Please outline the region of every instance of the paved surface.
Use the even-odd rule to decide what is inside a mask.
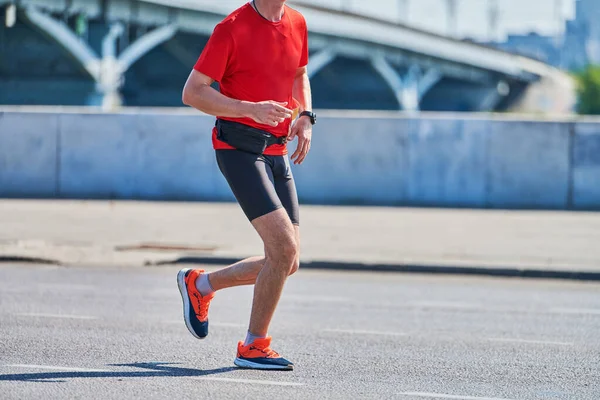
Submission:
[[[303,206],[301,210],[302,228],[302,261],[401,265],[532,269],[600,272],[600,213],[519,211],[414,209],[406,208],[341,207]],[[236,204],[190,203],[172,203],[0,200],[0,256],[21,256],[45,258],[73,264],[122,265],[141,265],[195,255],[218,258],[240,258],[261,253],[263,248],[258,237]],[[163,252],[143,251],[118,251],[117,247],[140,244],[145,242],[191,246],[200,250]]]
[[[259,398],[396,399],[600,399],[600,283],[492,278],[451,277],[353,272],[302,271],[289,280],[271,332],[275,339],[274,347],[296,363],[296,371],[272,373],[232,369],[236,342],[244,336],[252,291],[251,286],[219,292],[211,309],[211,335],[201,342],[189,335],[182,321],[180,300],[175,281],[177,267],[69,267],[1,264],[0,269],[0,395],[1,399],[110,398],[176,398],[221,399]]]

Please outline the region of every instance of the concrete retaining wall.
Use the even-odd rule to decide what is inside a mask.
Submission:
[[[579,209],[600,209],[600,124],[596,123],[577,123],[574,130],[575,134],[573,145],[572,174],[573,207]]]
[[[422,119],[415,120],[409,132],[408,149],[407,153],[408,163],[404,171],[408,185],[407,204],[441,206],[463,206],[480,207],[486,203],[486,159],[487,149],[486,140],[488,133],[485,128],[490,124],[485,121],[466,121],[458,119]]]
[[[486,205],[493,207],[507,208],[516,207],[539,208],[566,208],[568,204],[570,164],[570,125],[563,123],[543,122],[493,121],[490,125],[487,147],[488,151],[486,164],[487,184]]]
[[[311,152],[305,162],[300,166],[295,166],[293,172],[297,183],[300,200],[307,202],[333,204],[395,204],[404,202],[407,196],[408,143],[407,139],[414,121],[380,118],[375,125],[368,119],[343,120],[332,118],[322,118],[319,122],[319,128],[314,131]],[[291,148],[295,150],[295,143],[291,143]]]
[[[309,203],[561,209],[600,209],[600,122],[540,121],[522,121],[498,118],[438,116],[404,117],[389,113],[379,114],[322,113],[314,134],[312,150],[304,165],[293,168],[301,200]],[[216,164],[210,138],[214,118],[189,112],[127,111],[121,114],[103,114],[84,112],[28,112],[6,111],[0,114],[0,197],[92,198],[232,201],[233,197]]]
[[[210,142],[209,132],[214,122],[208,117],[188,116],[127,114],[123,115],[79,114],[65,114],[60,116],[61,124],[59,166],[60,197],[193,200],[197,199],[216,200],[232,200],[227,184],[218,172]]]
[[[58,115],[52,114],[20,113],[5,113],[0,115],[0,196],[19,197],[53,197],[57,195],[58,171],[57,152],[59,148],[58,138],[59,134]]]

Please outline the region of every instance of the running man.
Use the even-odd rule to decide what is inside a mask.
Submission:
[[[183,103],[206,113],[218,116],[212,139],[218,165],[245,214],[264,242],[264,256],[252,257],[210,274],[198,269],[182,269],[178,275],[178,284],[183,300],[185,322],[191,334],[200,339],[208,335],[208,314],[210,302],[218,290],[241,285],[254,285],[254,295],[248,332],[245,340],[238,343],[235,365],[245,368],[277,370],[292,370],[293,364],[271,349],[271,338],[266,335],[287,278],[299,269],[299,205],[287,151],[287,142],[298,139],[297,147],[290,159],[296,164],[302,164],[311,146],[312,126],[317,118],[311,110],[311,92],[306,67],[308,63],[307,23],[301,14],[285,5],[285,0],[256,0],[237,9],[217,25],[188,79],[183,92]],[[215,81],[219,83],[220,92],[210,87]],[[293,122],[296,108],[300,116]]]

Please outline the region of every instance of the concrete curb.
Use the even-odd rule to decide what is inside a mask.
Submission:
[[[600,281],[600,272],[580,270],[527,268],[509,267],[497,267],[491,266],[485,267],[463,266],[420,265],[398,264],[370,263],[335,261],[325,261],[316,260],[301,262],[301,268],[305,269],[320,270],[359,271],[399,273],[412,273],[450,275],[463,275],[517,278],[574,280],[585,281]],[[49,258],[6,255],[0,255],[0,263],[22,263],[60,265],[101,265],[108,266],[112,265],[127,266],[159,266],[185,264],[196,264],[226,266],[237,262],[245,257],[222,257],[186,256],[173,259],[155,260],[147,260],[141,263],[107,261],[102,263],[98,260],[91,262],[67,262]]]
[[[0,255],[0,263],[28,263],[43,264],[60,265],[61,261],[44,258],[32,257],[22,256]]]
[[[491,276],[499,277],[534,278],[591,281],[600,281],[600,272],[569,270],[548,270],[529,268],[501,267],[462,267],[423,265],[377,264],[339,262],[332,261],[310,261],[301,263],[301,268],[305,269],[328,270],[385,272],[435,274],[458,275]],[[241,260],[237,258],[213,257],[183,257],[169,261],[160,261],[149,265],[201,264],[210,265],[229,265]]]

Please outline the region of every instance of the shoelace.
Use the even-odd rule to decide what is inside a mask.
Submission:
[[[250,349],[251,350],[256,350],[260,351],[266,355],[268,359],[269,358],[278,358],[281,356],[280,355],[269,347],[264,348],[260,348],[255,346],[251,346]]]
[[[208,312],[209,305],[209,301],[200,301],[202,300],[202,296],[198,293],[194,293],[194,297],[196,298],[198,305],[199,313],[198,317],[202,318],[207,316]]]

